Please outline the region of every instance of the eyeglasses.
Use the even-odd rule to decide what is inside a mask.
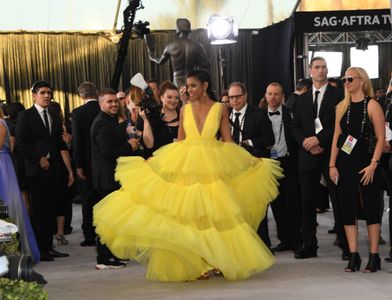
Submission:
[[[239,100],[244,94],[245,93],[237,95],[229,96],[228,97],[229,101],[234,100]]]
[[[342,80],[343,84],[347,82],[346,81],[350,83],[352,83],[355,78],[359,78],[361,77],[357,77],[347,76],[348,77],[344,77],[340,80]]]

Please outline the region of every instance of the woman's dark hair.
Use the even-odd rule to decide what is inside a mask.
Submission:
[[[10,104],[9,104],[8,108],[9,118],[11,120],[16,120],[17,118],[18,113],[25,110],[25,108],[23,104],[19,102],[14,102]]]
[[[194,77],[198,79],[199,81],[203,83],[207,81],[208,85],[206,92],[211,99],[215,101],[217,100],[217,99],[213,91],[212,92],[212,87],[210,75],[205,71],[201,70],[193,70],[189,72],[188,71],[187,78]]]
[[[165,81],[161,83],[159,87],[159,97],[161,97],[166,91],[167,90],[174,90],[178,91],[177,87],[170,81]]]

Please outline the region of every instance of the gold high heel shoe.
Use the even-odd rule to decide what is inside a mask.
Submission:
[[[55,238],[59,246],[60,245],[68,245],[69,243],[70,242],[66,239],[64,235],[55,235]]]
[[[208,271],[203,273],[196,279],[199,280],[207,280],[211,277],[210,276]]]

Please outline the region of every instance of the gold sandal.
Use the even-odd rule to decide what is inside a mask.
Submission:
[[[55,238],[59,246],[60,245],[65,245],[69,244],[69,242],[65,237],[64,235],[55,235]]]
[[[199,280],[208,280],[210,278],[209,273],[210,272],[204,272],[196,279]]]

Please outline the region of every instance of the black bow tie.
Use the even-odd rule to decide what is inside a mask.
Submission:
[[[280,111],[277,111],[273,112],[269,112],[269,116],[278,115],[280,115]]]

